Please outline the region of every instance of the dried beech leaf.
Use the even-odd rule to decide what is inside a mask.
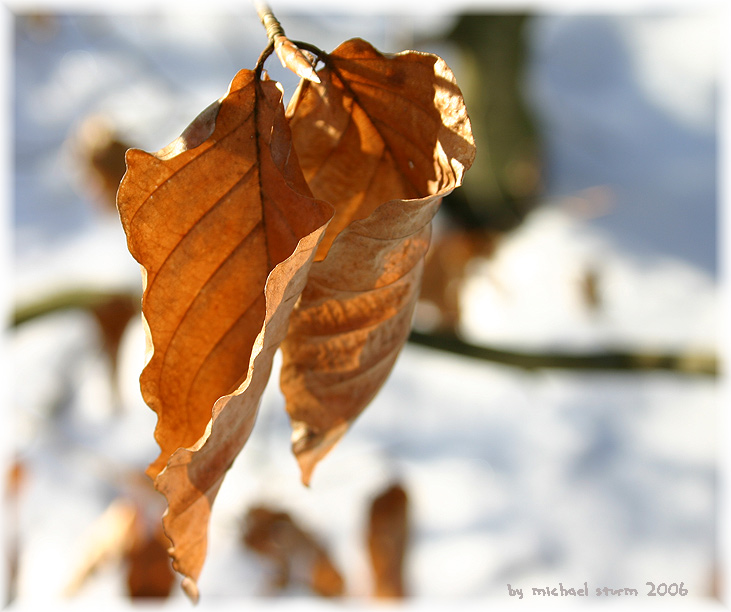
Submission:
[[[89,310],[97,322],[101,333],[102,346],[109,360],[113,395],[115,401],[118,406],[122,405],[119,386],[118,371],[119,350],[123,335],[129,323],[139,313],[139,304],[137,298],[123,295],[111,295],[105,299],[89,306]]]
[[[293,448],[301,467],[303,482],[308,483],[314,466],[335,444],[385,381],[409,332],[430,234],[430,224],[443,196],[459,186],[475,155],[474,143],[462,96],[447,65],[431,53],[406,52],[391,56],[382,55],[368,43],[357,38],[342,44],[330,55],[325,68],[319,70],[320,85],[303,80],[288,109],[293,141],[305,176],[314,196],[331,202],[337,209],[320,246],[305,290],[293,314],[288,336],[282,346],[284,357],[281,382],[293,428]]]
[[[118,193],[118,205],[131,253],[143,267],[144,289],[142,310],[147,334],[148,360],[140,379],[144,400],[159,414],[155,435],[162,451],[147,471],[169,503],[164,521],[175,569],[184,575],[183,587],[192,599],[197,599],[196,582],[205,558],[210,508],[226,472],[249,436],[276,349],[286,333],[290,312],[306,281],[308,269],[333,209],[327,204],[311,199],[294,154],[277,83],[257,80],[253,71],[241,70],[233,80],[226,96],[206,109],[177,140],[154,155],[135,149],[127,153],[127,171]]]
[[[501,238],[500,232],[488,229],[466,229],[459,227],[453,227],[439,236],[431,245],[425,261],[425,266],[419,300],[430,303],[437,311],[436,322],[433,311],[420,322],[433,332],[457,334],[460,321],[460,299],[469,264],[477,257],[488,258],[493,256]],[[420,326],[418,305],[415,315],[415,326]]]
[[[374,578],[374,596],[378,598],[404,598],[405,594],[403,571],[404,560],[408,544],[408,500],[405,490],[397,484],[385,490],[373,500],[370,510],[367,537],[369,554]]]
[[[287,513],[275,511],[263,506],[257,506],[248,511],[242,540],[247,547],[271,559],[275,566],[276,573],[272,585],[275,592],[283,590],[292,582],[302,582],[320,596],[333,597],[342,595],[344,591],[344,582],[340,573],[334,565],[325,549],[313,536],[302,529]]]
[[[116,498],[107,508],[91,525],[88,531],[84,535],[83,554],[80,561],[64,591],[64,595],[68,597],[75,596],[89,578],[106,562],[115,557],[121,558],[131,545],[134,534],[134,527],[138,512],[136,505],[130,500],[123,498]]]
[[[99,115],[93,115],[84,120],[73,139],[73,143],[81,166],[84,185],[88,190],[94,203],[100,206],[105,212],[116,211],[116,194],[120,181],[125,173],[125,153],[130,147],[117,133],[112,123],[106,117]]]
[[[128,595],[133,599],[167,598],[175,581],[175,575],[170,566],[170,560],[167,552],[170,544],[160,524],[151,529],[143,520],[139,518],[137,529],[130,549],[127,553],[127,574],[126,579]]]

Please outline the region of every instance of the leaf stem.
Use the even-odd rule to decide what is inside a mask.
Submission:
[[[259,57],[255,66],[255,77],[257,81],[261,80],[261,76],[263,68],[265,62],[275,49],[274,42],[270,40],[266,48],[262,52]]]
[[[299,48],[308,51],[316,56],[318,60],[322,61],[323,63],[327,64],[329,59],[329,55],[325,52],[313,44],[302,41],[290,41],[294,44]]]

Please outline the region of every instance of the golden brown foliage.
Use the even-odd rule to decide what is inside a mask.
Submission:
[[[276,573],[272,585],[276,591],[284,589],[292,582],[300,581],[319,595],[329,597],[342,595],[344,591],[344,581],[323,546],[311,535],[298,526],[287,513],[274,511],[261,505],[249,510],[246,517],[243,541],[247,547],[267,557],[274,562]]]
[[[352,40],[324,57],[325,67],[318,72],[320,83],[303,80],[285,118],[280,88],[257,71],[241,70],[225,96],[205,110],[176,141],[154,154],[132,149],[127,154],[127,171],[118,192],[118,206],[130,251],[144,269],[143,315],[147,333],[147,362],[141,377],[142,395],[159,416],[155,436],[162,452],[147,470],[169,503],[164,521],[175,569],[184,575],[183,587],[193,600],[198,596],[196,582],[205,559],[210,508],[224,476],[250,434],[277,347],[282,343],[284,358],[281,381],[293,427],[293,444],[306,484],[316,463],[326,454],[384,383],[408,334],[433,218],[442,197],[459,185],[474,156],[474,145],[462,97],[446,64],[434,55],[412,52],[385,57],[363,40]]]
[[[408,544],[408,500],[405,490],[399,485],[393,485],[384,491],[373,500],[370,511],[368,531],[368,548],[373,571],[374,587],[374,595],[379,598],[402,598],[406,595],[404,583],[403,570],[404,560]]]
[[[322,84],[303,81],[287,112],[302,169],[314,196],[332,203],[336,213],[326,232],[309,275],[308,284],[292,316],[289,334],[282,347],[284,358],[281,383],[293,427],[293,448],[299,461],[304,483],[308,483],[315,464],[331,449],[385,381],[409,333],[431,231],[430,223],[443,196],[459,185],[474,156],[469,120],[453,77],[443,60],[433,55],[411,51],[387,57],[361,39],[345,42],[329,55],[327,66],[318,73]]]
[[[275,352],[287,329],[289,313],[305,282],[307,269],[330,214],[329,207],[303,194],[308,192],[292,150],[281,102],[281,92],[273,82],[256,80],[252,71],[242,70],[232,82],[228,95],[201,114],[182,137],[155,155],[132,149],[127,154],[128,170],[119,190],[118,204],[131,252],[144,268],[143,314],[148,332],[148,361],[140,379],[144,399],[158,414],[156,437],[162,453],[147,470],[169,502],[164,528],[173,543],[174,568],[188,577],[183,586],[193,599],[198,598],[195,583],[206,555],[206,531],[211,505],[224,475],[249,436]]]

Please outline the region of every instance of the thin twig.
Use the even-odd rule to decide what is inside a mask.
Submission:
[[[127,300],[138,309],[142,298],[139,294],[125,291],[112,291],[108,292],[91,289],[80,289],[63,291],[43,297],[37,300],[16,305],[10,322],[11,326],[16,327],[24,323],[46,315],[71,309],[90,309],[113,300]]]
[[[281,25],[274,15],[270,7],[265,3],[256,0],[255,4],[258,16],[265,28],[267,36],[274,45],[274,49],[283,66],[289,69],[302,78],[317,83],[321,82],[309,60],[295,44],[287,38]]]

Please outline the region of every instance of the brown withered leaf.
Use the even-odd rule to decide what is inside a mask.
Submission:
[[[120,393],[118,371],[119,351],[123,335],[130,321],[138,314],[139,308],[138,300],[132,296],[111,294],[106,298],[90,305],[89,311],[97,322],[101,336],[102,347],[107,356],[109,363],[113,396],[117,409],[121,408],[122,402]]]
[[[129,549],[126,556],[127,564],[127,572],[126,579],[128,595],[133,599],[167,598],[175,581],[175,575],[170,566],[170,560],[167,552],[170,543],[163,531],[161,523],[152,527],[139,517],[137,526]]]
[[[273,510],[263,506],[256,506],[249,510],[246,517],[242,539],[247,547],[271,559],[275,566],[276,574],[272,583],[275,592],[283,590],[292,582],[299,582],[307,586],[320,596],[333,597],[342,595],[344,591],[344,581],[325,549],[314,536],[304,530],[286,513]]]
[[[127,170],[118,194],[118,205],[131,253],[143,267],[144,290],[142,310],[147,333],[148,359],[140,380],[144,399],[159,415],[155,435],[162,452],[147,470],[169,503],[164,522],[175,569],[184,575],[183,587],[192,599],[198,599],[196,582],[205,558],[210,508],[225,474],[249,436],[276,349],[286,333],[290,312],[306,281],[308,269],[333,209],[311,197],[294,155],[277,83],[257,79],[253,71],[243,70],[236,75],[226,95],[203,112],[176,141],[154,154],[132,149],[127,153]]]
[[[321,243],[306,288],[292,316],[289,333],[282,347],[284,356],[281,382],[293,428],[293,449],[299,461],[303,482],[308,483],[315,465],[331,449],[384,383],[409,333],[413,309],[418,296],[424,256],[430,241],[431,221],[443,197],[460,184],[475,155],[475,147],[462,96],[447,65],[435,55],[410,51],[390,56],[382,55],[364,40],[356,39],[344,43],[328,56],[325,67],[318,72],[321,84],[302,80],[287,112],[300,164],[314,196],[332,203],[337,211]]]
[[[130,147],[117,132],[109,119],[102,115],[92,115],[84,120],[73,138],[74,147],[83,173],[84,186],[92,197],[93,202],[106,212],[116,211],[116,193],[120,182],[125,172],[125,154]]]
[[[75,596],[89,578],[103,565],[111,559],[122,557],[132,542],[138,509],[132,501],[119,496],[106,509],[90,526],[83,538],[83,552],[78,565],[74,570],[71,578],[64,591],[64,595],[68,597]]]
[[[501,238],[500,233],[491,230],[475,229],[464,229],[457,227],[444,232],[432,244],[426,258],[419,300],[430,303],[438,310],[438,321],[431,326],[441,333],[457,334],[461,312],[460,295],[467,273],[468,264],[478,257],[488,258],[493,255]],[[414,325],[419,326],[419,311],[417,306]]]
[[[408,512],[408,498],[402,486],[394,484],[377,496],[371,504],[367,534],[368,548],[374,578],[374,596],[378,598],[405,598],[404,573],[404,561],[409,539]]]

